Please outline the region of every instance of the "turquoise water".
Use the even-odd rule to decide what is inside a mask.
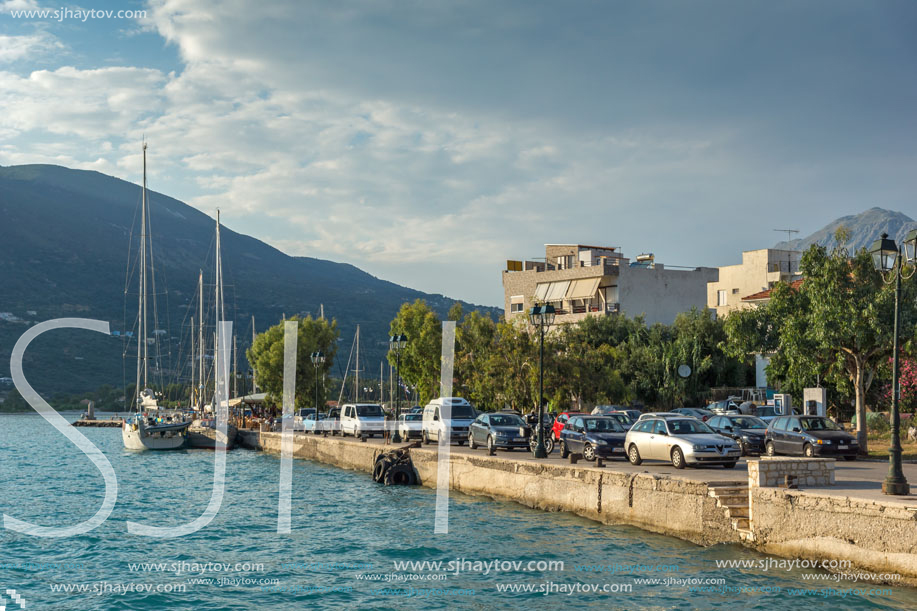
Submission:
[[[119,429],[80,429],[108,456],[119,478],[118,502],[108,522],[86,535],[64,539],[39,539],[0,529],[0,593],[13,588],[27,603],[26,609],[78,610],[243,609],[488,609],[518,607],[544,609],[562,606],[611,609],[800,609],[815,606],[836,609],[917,609],[917,590],[893,585],[891,595],[868,594],[875,585],[833,580],[826,574],[810,570],[717,569],[716,559],[765,560],[769,558],[737,546],[700,547],[630,527],[601,525],[570,515],[534,511],[520,506],[452,493],[449,535],[433,535],[434,490],[375,485],[368,475],[298,460],[293,463],[292,534],[276,534],[279,459],[241,449],[228,454],[226,501],[211,525],[192,535],[167,541],[128,535],[126,520],[177,525],[197,517],[207,505],[212,479],[213,453],[202,451],[134,454],[122,450]],[[46,526],[65,526],[89,518],[99,509],[104,492],[102,477],[86,457],[37,415],[1,415],[0,426],[0,512]],[[510,565],[486,575],[471,565],[443,580],[403,581],[412,575],[429,576],[429,571],[394,570],[395,561],[452,561],[523,561],[519,571]],[[731,588],[781,588],[780,592],[693,593],[685,583],[647,585],[636,583],[634,578],[721,579]],[[523,570],[529,561],[563,561],[564,570]],[[612,590],[631,585],[631,592],[564,592],[569,587],[607,586]],[[554,590],[547,594],[498,592],[505,584]],[[632,575],[596,571],[615,564],[636,566]],[[369,581],[356,575],[392,575],[397,581]],[[164,564],[146,571],[130,565],[139,563]],[[53,591],[66,587],[85,587],[84,593]],[[142,586],[174,591],[136,592]],[[809,596],[790,592],[790,588],[809,589]],[[822,574],[821,578],[806,581],[802,574]],[[206,563],[230,564],[227,571]]]

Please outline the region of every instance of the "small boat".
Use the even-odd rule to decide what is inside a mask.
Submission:
[[[147,251],[149,239],[147,235],[148,214],[146,180],[146,143],[143,143],[143,170],[140,254],[140,284],[138,310],[139,331],[138,336],[136,396],[134,411],[122,423],[122,439],[124,447],[131,450],[179,450],[186,444],[187,430],[191,423],[180,410],[160,409],[155,393],[148,385],[148,372],[147,269]]]

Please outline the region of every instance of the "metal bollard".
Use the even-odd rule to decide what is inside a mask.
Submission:
[[[597,456],[596,461],[596,466],[600,468],[604,468],[605,466],[605,462],[603,458]]]
[[[582,458],[582,454],[572,453],[569,456],[569,460],[571,464],[577,464],[580,458]]]

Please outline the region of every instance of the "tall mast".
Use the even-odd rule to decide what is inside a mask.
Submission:
[[[383,367],[383,363],[384,362],[380,361],[380,398],[379,402],[384,404],[384,380]]]
[[[203,289],[202,270],[199,270],[199,330],[198,328],[199,366],[198,395],[198,408],[202,409],[204,400],[203,396],[204,392],[204,350],[205,352],[203,329]]]
[[[257,391],[257,387],[255,381],[255,372],[253,363],[249,363],[252,371],[252,394],[254,395]],[[252,348],[254,345],[256,337],[255,324],[255,318],[252,314]]]
[[[146,254],[147,240],[146,231],[147,209],[146,176],[146,155],[147,145],[144,141],[142,146],[143,154],[142,206],[141,213],[141,253],[139,301],[138,306],[140,318],[138,325],[138,347],[137,380],[136,386],[138,410],[140,403],[140,394],[147,384],[147,363],[148,349],[146,340],[147,328],[146,287]]]
[[[355,383],[355,395],[354,402],[359,404],[359,370],[359,338],[360,326],[361,325],[357,324],[356,331],[356,348]]]
[[[214,344],[215,348],[214,353],[215,373],[214,378],[216,390],[214,396],[214,401],[212,406],[215,414],[218,407],[215,403],[219,394],[219,390],[221,382],[222,372],[218,366],[218,355],[220,354],[219,335],[219,328],[223,319],[222,310],[222,277],[220,247],[220,213],[218,208],[216,217],[215,258],[215,298],[216,324],[217,332],[214,336]],[[222,400],[223,396],[218,398]]]
[[[196,374],[195,370],[196,358],[195,335],[194,316],[191,319],[191,381],[190,406],[193,409],[196,404],[195,398],[196,396],[195,384],[196,380]]]
[[[233,397],[238,396],[238,385],[237,356],[238,358],[236,336],[233,334]]]

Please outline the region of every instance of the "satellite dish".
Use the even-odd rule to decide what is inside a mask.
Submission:
[[[678,367],[677,371],[679,376],[683,378],[688,378],[691,374],[691,368],[687,364],[683,364]]]

